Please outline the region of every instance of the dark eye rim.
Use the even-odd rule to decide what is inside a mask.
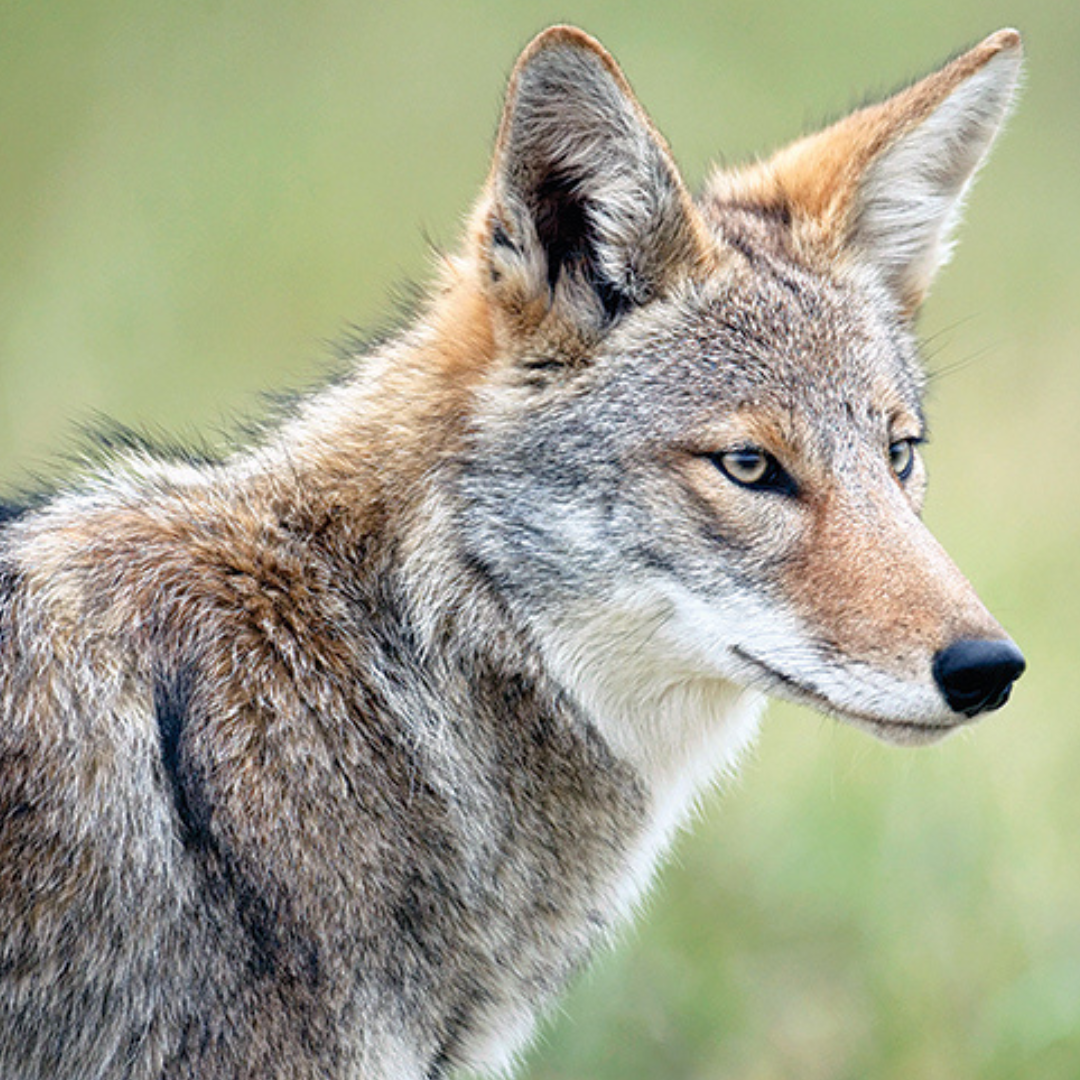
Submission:
[[[905,482],[912,476],[917,458],[917,448],[925,442],[924,438],[917,436],[910,436],[891,440],[888,450],[889,461],[895,475],[899,481]],[[900,447],[906,447],[908,454],[906,461],[902,469],[897,469],[893,463],[894,451]]]
[[[799,490],[793,478],[786,472],[773,455],[758,447],[748,445],[734,447],[721,451],[704,455],[729,481],[747,490],[780,494],[791,497],[798,496]],[[763,458],[766,467],[760,478],[752,481],[743,480],[734,474],[724,460],[735,454],[759,455]]]

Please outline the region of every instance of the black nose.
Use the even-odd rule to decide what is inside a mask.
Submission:
[[[954,711],[972,717],[981,712],[997,709],[1007,701],[1012,685],[1025,669],[1026,665],[1023,655],[1011,641],[972,639],[966,639],[955,642],[939,652],[933,662],[933,676],[949,706]]]

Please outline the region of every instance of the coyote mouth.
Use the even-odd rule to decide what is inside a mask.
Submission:
[[[767,678],[768,684],[764,688],[790,700],[811,706],[822,712],[864,728],[886,741],[909,744],[934,742],[965,725],[963,719],[955,723],[889,719],[839,704],[819,689],[776,668],[739,646],[731,646],[732,654]]]

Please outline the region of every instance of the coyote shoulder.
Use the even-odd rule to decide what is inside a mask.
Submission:
[[[64,492],[0,513],[0,1075],[9,1080],[437,1079],[459,1068],[503,1069],[526,1042],[537,1016],[632,905],[696,796],[753,738],[764,693],[802,701],[896,743],[926,743],[1003,704],[1025,661],[921,522],[923,386],[912,327],[972,179],[1009,108],[1022,56],[1018,34],[1004,29],[915,85],[743,170],[717,172],[695,199],[613,59],[582,31],[556,26],[527,47],[512,74],[490,173],[463,241],[412,327],[373,353],[352,378],[307,397],[276,429],[219,461],[201,464],[132,447]]]

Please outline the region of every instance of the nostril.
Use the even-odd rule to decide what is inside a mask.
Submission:
[[[951,710],[973,717],[981,712],[993,710],[1004,704],[1015,681],[1027,667],[1022,652],[1009,640],[963,639],[953,643],[938,653],[933,662],[933,676]]]

